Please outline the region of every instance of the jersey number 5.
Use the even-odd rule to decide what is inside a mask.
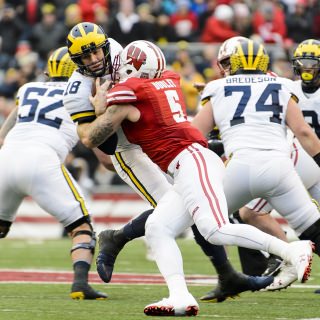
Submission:
[[[255,106],[257,112],[267,111],[272,112],[272,116],[269,119],[270,122],[281,123],[280,113],[282,113],[283,109],[279,102],[279,91],[281,88],[281,84],[268,84],[265,89],[260,96]],[[246,107],[251,96],[251,86],[246,85],[244,86],[225,86],[225,96],[231,96],[235,92],[241,92],[243,93],[235,112],[233,117],[230,122],[231,127],[232,126],[246,122],[245,119],[242,115]],[[271,104],[266,104],[266,102],[269,97],[271,97]]]
[[[164,91],[173,116],[173,119],[178,123],[187,121],[186,120],[186,116],[183,111],[181,104],[179,102],[179,96],[176,90],[167,90],[165,91]]]

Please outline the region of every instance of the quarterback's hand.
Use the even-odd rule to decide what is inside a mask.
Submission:
[[[106,81],[102,84],[100,84],[100,78],[95,79],[95,93],[92,94],[89,98],[89,99],[95,110],[96,116],[99,116],[103,114],[106,110],[106,95],[111,82],[112,81]]]

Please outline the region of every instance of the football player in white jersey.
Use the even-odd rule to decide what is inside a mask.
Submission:
[[[72,239],[71,258],[73,263],[74,277],[70,295],[72,299],[106,299],[108,295],[94,290],[88,283],[88,275],[95,249],[96,239],[86,202],[76,182],[63,164],[66,157],[78,141],[76,127],[64,107],[62,99],[68,79],[76,67],[69,57],[67,47],[62,47],[52,52],[47,65],[49,82],[33,82],[23,85],[19,90],[17,96],[17,109],[12,112],[17,115],[16,124],[12,123],[13,116],[8,117],[10,124],[5,124],[4,132],[9,131],[0,150],[0,238],[4,238],[8,233],[11,225],[15,219],[17,210],[24,198],[30,196],[47,212],[56,218],[65,228]],[[2,131],[1,137],[5,137]]]
[[[227,168],[227,172],[233,172],[234,167],[238,167],[237,162],[247,157],[248,163],[252,162],[250,155],[258,150],[257,147],[273,150],[278,149],[283,151],[288,150],[288,145],[283,134],[285,132],[284,128],[278,132],[279,138],[275,139],[276,132],[273,128],[280,128],[278,123],[285,110],[285,104],[280,100],[278,94],[282,91],[274,89],[286,86],[287,81],[278,78],[249,74],[258,70],[266,72],[266,64],[264,69],[261,62],[268,57],[260,52],[260,56],[248,55],[248,48],[237,48],[237,53],[231,56],[231,74],[240,73],[244,70],[250,75],[234,75],[207,85],[206,89],[203,93],[203,100],[208,101],[207,112],[204,118],[208,120],[208,114],[214,114],[214,119],[218,125],[227,154],[234,153],[231,161]],[[243,186],[243,192],[242,196],[236,196],[237,190],[237,185],[234,181],[243,181],[233,178],[233,190],[231,180],[226,179],[225,185],[226,189],[227,200],[230,207],[230,212],[239,205],[235,200],[238,200],[240,204],[246,198],[254,197],[255,193],[262,192],[261,187],[266,186],[268,181],[264,180],[263,186],[253,188],[255,179],[251,183],[252,194]],[[310,217],[304,221],[310,225],[319,219],[319,214],[315,206],[312,206],[304,188],[301,188],[301,182],[298,178],[294,170],[289,180],[297,180],[294,188],[300,188],[304,195],[304,200],[308,205],[301,210]],[[269,198],[277,205],[281,207],[288,206],[288,203],[293,204],[288,208],[284,209],[289,214],[296,211],[292,216],[299,215],[300,210],[296,210],[297,204],[294,200],[298,197],[286,198],[282,204],[278,203],[278,198],[275,202],[272,194],[267,194],[263,197]],[[269,128],[272,129],[272,134],[262,131],[258,134],[257,130],[263,127],[258,125],[263,123],[262,117],[268,113],[268,117],[264,120],[270,120]],[[230,112],[227,116],[228,120],[225,119],[227,110],[225,106],[233,105],[225,100],[231,101],[232,97],[237,97],[239,103]],[[202,109],[195,121],[201,128],[205,120],[200,118],[201,114],[203,115]],[[260,85],[253,82],[255,81],[264,81],[265,91],[255,89]],[[253,92],[262,94],[254,103],[252,108]],[[251,124],[251,130],[244,130],[246,136],[242,138],[238,130],[249,128]],[[280,178],[278,172],[271,180]],[[241,148],[246,149],[246,155],[243,155]],[[210,121],[208,129],[212,128],[212,123]],[[274,107],[270,102],[273,100],[276,105]],[[284,127],[284,122],[280,120],[280,124]],[[210,103],[215,104],[212,110]],[[277,143],[282,140],[283,146]],[[261,182],[262,177],[255,182]],[[240,167],[239,173],[244,172]],[[221,105],[225,107],[220,111]],[[255,45],[250,49],[255,50]],[[219,90],[218,85],[223,87]],[[263,160],[260,165],[267,161]],[[301,128],[305,127],[303,122]],[[263,138],[265,141],[258,141]],[[275,158],[271,156],[273,162]],[[227,174],[228,178],[232,174]],[[282,136],[280,141],[280,132]],[[247,180],[244,177],[243,182]],[[300,194],[299,200],[302,199]],[[222,88],[225,92],[221,92]],[[317,156],[314,152],[313,156]],[[256,168],[260,167],[256,164]],[[222,104],[219,102],[223,100]]]
[[[245,273],[253,275],[260,275],[267,267],[267,261],[269,262],[262,253],[241,247],[238,247],[240,261]],[[234,49],[239,42],[248,40],[248,38],[237,36],[228,39],[221,45],[218,52],[217,63],[222,77],[230,75],[230,57]],[[260,216],[254,215],[258,222],[252,224],[263,231],[284,240],[287,240],[285,234],[277,222],[269,215]],[[208,142],[209,148],[220,156],[225,161],[223,145],[219,136],[219,131],[216,127],[208,136]],[[222,295],[223,289],[219,283],[216,287],[205,295],[200,298],[201,301],[206,302],[216,301]],[[234,223],[242,223],[237,211],[230,216],[230,221]],[[205,87],[205,83],[195,83],[194,85],[197,90],[201,93]],[[278,263],[275,267],[279,268],[281,261],[278,262],[279,257],[275,257],[274,255],[270,255],[270,262],[277,258]],[[270,271],[270,267],[269,269],[266,271]]]
[[[288,82],[292,91],[297,96],[299,100],[298,104],[306,120],[314,129],[319,138],[320,136],[320,122],[319,124],[320,111],[320,41],[312,39],[307,39],[299,44],[294,53],[292,61],[295,74],[299,76],[299,80],[292,82]],[[319,204],[320,199],[320,170],[311,157],[304,150],[298,140],[294,137],[291,151],[296,170],[312,198]],[[312,240],[315,244],[315,251],[319,256],[320,252],[320,215],[309,218],[306,217],[304,212],[298,212],[293,215],[287,215],[282,212],[278,212],[287,220],[289,224],[296,232],[299,238]],[[240,210],[240,216],[246,222],[251,224],[258,214],[266,214],[271,212],[272,207],[266,200],[260,199],[255,199]],[[267,290],[278,290],[286,287],[296,280],[295,275],[288,270],[287,274],[281,274],[275,278],[274,283]]]
[[[80,69],[75,71],[70,79],[64,98],[64,104],[74,121],[78,123],[78,132],[82,142],[88,141],[87,134],[87,128],[96,117],[94,110],[89,98],[92,93],[92,89],[96,77],[101,77],[112,82],[116,81],[117,76],[112,68],[117,66],[117,56],[122,47],[112,39],[108,38],[100,27],[91,23],[84,22],[77,25],[70,31],[67,39],[70,56]],[[118,141],[116,151],[114,155],[111,148],[98,147],[105,152],[111,154],[111,159],[114,167],[119,176],[153,207],[154,207],[171,185],[166,175],[142,151],[139,146],[129,143],[120,128],[117,132]],[[273,280],[268,277],[250,277],[235,271],[231,265],[222,246],[215,246],[205,241],[194,225],[193,230],[197,242],[216,268],[219,278],[220,292],[213,301],[223,302],[228,296],[234,296],[241,292],[249,290],[255,291],[265,287]],[[136,218],[119,230],[105,230],[99,236],[100,253],[97,258],[97,268],[106,283],[111,279],[115,261],[118,254],[125,244],[132,239],[143,236],[145,232],[145,223],[152,210],[148,210]],[[100,161],[109,168],[108,160],[105,154],[96,150],[95,152]]]

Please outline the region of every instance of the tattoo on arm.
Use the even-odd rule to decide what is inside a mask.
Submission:
[[[98,146],[108,139],[118,128],[120,126],[113,122],[115,114],[119,113],[119,108],[115,107],[109,107],[103,115],[99,117],[95,120],[95,124],[92,128],[90,132],[89,138],[92,144],[96,146]]]

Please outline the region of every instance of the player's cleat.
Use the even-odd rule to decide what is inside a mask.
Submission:
[[[310,275],[311,271],[312,260],[312,256],[314,248],[314,244],[308,240],[302,241],[294,241],[289,244],[289,248],[286,254],[286,260],[290,261],[293,266],[295,266],[297,273],[297,278],[299,282],[303,283],[307,281]]]
[[[320,294],[320,289],[318,289],[314,291],[314,293],[319,294]]]
[[[254,276],[249,276],[238,272],[234,272],[224,277],[219,277],[219,279],[217,287],[199,299],[203,302],[222,302],[229,298],[234,298],[238,296],[241,292],[250,291],[257,291],[262,289],[266,287],[272,283],[275,277],[271,276],[262,277]]]
[[[99,235],[99,252],[96,259],[97,271],[100,277],[103,281],[107,283],[111,280],[115,262],[117,256],[123,247],[124,245],[117,242],[114,236],[115,230],[108,230],[102,231]]]
[[[271,254],[269,258],[268,257],[267,267],[263,273],[262,272],[262,276],[275,276],[279,274],[281,268],[282,262],[281,258],[277,256]]]
[[[288,287],[295,281],[298,279],[296,267],[292,265],[287,263],[283,263],[280,270],[279,274],[275,277],[273,283],[264,289],[263,291],[274,291],[284,289]]]
[[[73,284],[72,286],[70,295],[72,299],[77,300],[104,300],[108,298],[108,296],[104,293],[94,290],[90,285],[86,284]]]
[[[144,309],[144,313],[148,316],[194,316],[198,315],[199,307],[195,299],[191,299],[193,300],[186,304],[182,304],[181,302],[176,304],[176,307],[174,304],[169,298],[165,298],[161,300],[161,301],[147,305]]]

